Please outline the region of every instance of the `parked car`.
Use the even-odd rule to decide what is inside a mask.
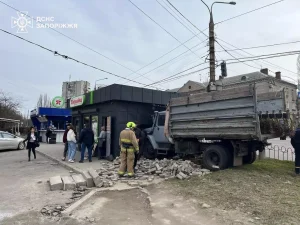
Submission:
[[[16,149],[23,150],[25,148],[25,144],[23,143],[24,139],[25,138],[22,138],[7,132],[0,131],[0,150],[5,150]]]

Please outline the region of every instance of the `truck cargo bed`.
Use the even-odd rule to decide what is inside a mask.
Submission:
[[[275,117],[281,117],[290,118],[290,113],[286,109],[288,104],[293,104],[286,102],[284,90],[277,92],[270,92],[257,95],[255,85],[249,85],[241,87],[206,93],[196,94],[184,97],[174,98],[170,101],[169,108],[169,121],[167,125],[172,138],[223,139],[247,139],[262,140],[278,136],[278,133],[272,131],[262,134],[260,127],[260,119],[263,119],[263,116],[268,117],[271,113]]]

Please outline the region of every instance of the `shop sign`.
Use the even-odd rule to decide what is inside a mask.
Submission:
[[[57,96],[53,98],[52,102],[52,106],[55,108],[63,108],[65,103],[64,98],[60,96]]]
[[[74,107],[80,106],[84,104],[85,99],[85,95],[81,95],[81,96],[72,97],[70,100],[70,106],[71,108]]]

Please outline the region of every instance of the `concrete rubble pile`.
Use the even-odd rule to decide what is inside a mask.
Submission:
[[[175,160],[169,159],[157,160],[159,159],[154,160],[142,159],[137,162],[135,177],[134,179],[128,178],[126,174],[121,178],[118,177],[118,171],[120,164],[120,160],[118,157],[112,162],[101,162],[101,168],[97,170],[91,169],[82,173],[84,174],[75,174],[71,176],[58,176],[50,178],[50,186],[51,190],[74,190],[76,186],[77,188],[82,186],[90,188],[95,186],[99,188],[106,188],[113,187],[118,181],[122,182],[133,181],[140,181],[151,182],[156,179],[163,179],[176,178],[181,180],[188,179],[191,175],[198,176],[202,176],[211,173],[208,169],[202,169],[201,166],[194,163],[188,160]],[[139,186],[139,183],[133,182],[132,186]]]
[[[181,180],[186,179],[193,175],[202,176],[210,173],[210,171],[206,169],[201,169],[201,166],[194,163],[188,160],[171,160],[173,159],[154,160],[142,159],[137,162],[136,173],[135,172],[136,180],[146,180],[151,181],[157,177],[164,179],[173,178],[175,177]],[[120,159],[116,158],[112,164],[107,163],[105,167],[100,171],[99,175],[106,176],[104,177],[110,179],[113,181],[117,181],[118,177],[116,172],[119,167],[120,163]]]

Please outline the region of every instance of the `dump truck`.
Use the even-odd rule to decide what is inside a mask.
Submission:
[[[152,127],[144,130],[147,134],[147,139],[144,148],[144,153],[147,158],[154,158],[160,155],[166,156],[175,154],[179,156],[189,155],[200,157],[204,166],[211,170],[225,169],[232,166],[254,163],[258,151],[262,152],[268,144],[267,139],[278,138],[283,138],[289,135],[290,131],[296,128],[298,124],[298,113],[296,109],[296,103],[289,100],[287,90],[284,88],[278,91],[269,91],[265,93],[257,93],[256,84],[252,84],[244,86],[225,90],[201,93],[171,99],[165,111],[161,112],[155,112]]]

